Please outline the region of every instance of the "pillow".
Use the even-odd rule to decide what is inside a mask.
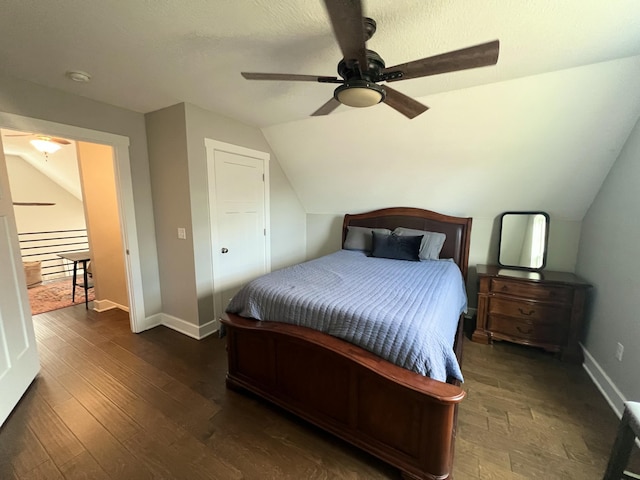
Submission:
[[[372,257],[387,258],[401,260],[420,261],[419,252],[422,239],[422,236],[399,236],[395,234],[383,234],[373,231],[372,236],[373,244]]]
[[[424,260],[433,259],[438,259],[447,236],[443,233],[418,230],[401,227],[397,227],[393,233],[399,236],[413,236],[422,235],[423,237],[420,249],[419,257]]]
[[[387,229],[351,226],[347,226],[347,233],[343,248],[349,250],[358,250],[370,252],[372,249],[372,231],[387,235],[391,234],[391,230]]]

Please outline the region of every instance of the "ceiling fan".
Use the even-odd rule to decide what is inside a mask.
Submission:
[[[21,133],[19,134],[6,134],[3,136],[8,137],[33,136],[37,140],[41,140],[56,143],[60,145],[68,145],[72,143],[64,138],[50,137],[52,136],[30,133]]]
[[[411,119],[426,111],[428,107],[408,96],[386,85],[379,85],[378,82],[392,82],[497,64],[499,49],[499,40],[494,41],[386,68],[384,60],[374,51],[366,49],[365,43],[372,37],[376,30],[376,23],[372,18],[363,17],[361,0],[324,0],[336,39],[343,54],[343,59],[338,63],[337,70],[341,78],[336,77],[293,74],[241,72],[243,77],[250,80],[269,80],[306,81],[341,84],[335,89],[333,97],[311,115],[318,116],[329,114],[341,104],[356,107],[367,107],[383,102],[407,117]]]
[[[66,139],[31,133],[22,133],[18,134],[7,134],[4,136],[9,137],[31,136],[35,137],[29,141],[35,149],[44,154],[45,160],[48,160],[48,155],[57,152],[62,146],[71,144],[71,142]]]

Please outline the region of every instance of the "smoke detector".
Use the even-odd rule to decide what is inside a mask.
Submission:
[[[67,77],[76,82],[85,83],[90,81],[91,79],[91,75],[85,72],[81,71],[70,71],[66,72]]]

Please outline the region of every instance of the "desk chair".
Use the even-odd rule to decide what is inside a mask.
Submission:
[[[615,480],[640,479],[640,475],[634,474],[624,470],[629,459],[636,438],[640,436],[640,403],[636,402],[626,402],[624,412],[619,426],[617,435],[603,480]]]

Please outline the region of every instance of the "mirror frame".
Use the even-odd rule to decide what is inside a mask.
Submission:
[[[550,222],[550,217],[548,213],[541,211],[508,211],[501,214],[499,218],[500,220],[500,226],[498,244],[498,265],[503,268],[521,270],[534,271],[540,271],[545,268],[546,264],[548,249],[549,230]],[[500,255],[502,247],[502,234],[505,215],[543,215],[545,218],[545,222],[546,226],[545,231],[544,248],[542,260],[542,265],[539,267],[531,267],[511,265],[504,264],[500,262]]]

